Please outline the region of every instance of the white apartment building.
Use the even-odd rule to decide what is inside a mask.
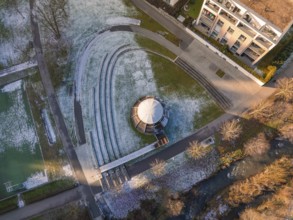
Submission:
[[[198,19],[196,24],[201,26],[207,34],[218,41],[223,44],[227,44],[232,52],[241,57],[245,57],[254,65],[276,45],[292,25],[293,23],[293,0],[204,0]]]

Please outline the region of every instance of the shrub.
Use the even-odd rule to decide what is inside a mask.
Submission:
[[[244,145],[244,151],[246,155],[253,156],[259,156],[265,153],[269,150],[270,146],[268,141],[266,138],[264,133],[259,133],[258,136],[250,140],[245,144]]]
[[[288,178],[292,175],[292,171],[293,165],[292,160],[285,157],[283,157],[265,168],[262,172],[245,180],[239,181],[230,186],[228,196],[226,200],[232,206],[237,206],[242,203],[248,203],[252,201],[256,196],[260,195],[263,191],[268,190],[276,190],[279,185],[286,183]]]
[[[227,141],[231,141],[234,140],[239,137],[240,134],[242,130],[242,128],[240,124],[237,120],[233,119],[233,120],[226,122],[223,124],[220,130],[220,132],[222,136],[223,140]]]
[[[166,162],[161,160],[156,159],[155,161],[154,161],[150,164],[152,173],[156,176],[157,176],[157,177],[162,175],[166,172],[165,171]]]
[[[293,124],[289,124],[284,126],[280,129],[280,132],[282,136],[283,137],[287,139],[292,143],[293,143]]]
[[[202,146],[198,141],[194,141],[190,143],[190,147],[186,150],[186,153],[188,157],[194,159],[198,159],[202,158],[210,152],[212,148],[209,146],[205,146],[207,147]]]
[[[166,203],[166,205],[165,203],[166,209],[167,211],[170,216],[176,216],[180,215],[184,207],[184,203],[180,200],[174,200],[169,198]]]
[[[2,214],[6,212],[8,212],[14,209],[18,208],[17,201],[17,197],[15,196],[8,198],[0,201],[0,214]]]
[[[75,186],[75,182],[71,179],[60,179],[62,180],[57,180],[41,186],[31,190],[27,191],[22,194],[23,196],[24,201],[28,204],[44,199],[48,197],[53,196],[57,194],[72,188]]]
[[[241,149],[239,149],[232,152],[229,152],[225,154],[220,158],[221,164],[223,168],[228,167],[231,163],[236,161],[242,159],[244,155]]]
[[[293,181],[291,178],[291,182],[287,185],[276,192],[273,196],[268,199],[264,201],[258,206],[255,208],[251,208],[247,209],[243,212],[240,215],[240,220],[261,219],[271,220],[280,219],[286,219],[293,214],[293,210],[290,209],[290,205],[292,204],[293,200]]]

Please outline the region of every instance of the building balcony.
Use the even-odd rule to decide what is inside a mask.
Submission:
[[[246,26],[241,23],[236,26],[245,33],[250,36],[253,37],[256,35],[256,32],[255,32],[250,28]]]
[[[244,53],[245,54],[253,60],[255,60],[261,55],[259,55],[253,51],[249,48],[247,48]]]
[[[269,30],[268,30],[264,28],[265,29],[261,30],[261,33],[268,38],[273,41],[276,42],[278,37],[277,36],[273,31]]]
[[[237,20],[227,13],[223,11],[221,11],[220,16],[221,17],[226,20],[230,22],[230,23],[235,25],[237,21]]]
[[[259,55],[260,55],[262,54],[266,51],[255,44],[253,43],[249,46],[250,47],[248,48]]]
[[[272,43],[268,41],[261,37],[257,37],[256,39],[256,43],[257,42],[263,46],[268,49],[272,46]]]
[[[219,7],[216,5],[212,3],[209,2],[211,1],[207,1],[205,5],[207,7],[213,11],[217,13],[219,11]]]
[[[207,26],[207,27],[211,28],[213,24],[213,21],[208,18],[205,16],[201,16],[200,18],[200,22],[201,22]]]

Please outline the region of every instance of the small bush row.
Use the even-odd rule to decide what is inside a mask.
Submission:
[[[71,179],[60,179],[62,180],[57,180],[41,186],[36,188],[29,191],[24,192],[22,195],[24,200],[26,204],[28,204],[44,199],[48,197],[53,196],[57,194],[70,189],[74,187],[75,186],[75,182]]]

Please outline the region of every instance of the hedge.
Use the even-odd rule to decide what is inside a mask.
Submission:
[[[0,214],[2,214],[18,208],[17,201],[17,196],[12,196],[14,197],[10,197],[6,199],[0,201]]]
[[[26,204],[28,204],[50,197],[67,190],[71,189],[75,187],[75,182],[71,179],[60,179],[62,180],[57,180],[41,186],[31,190],[27,191],[22,194],[22,196]]]

